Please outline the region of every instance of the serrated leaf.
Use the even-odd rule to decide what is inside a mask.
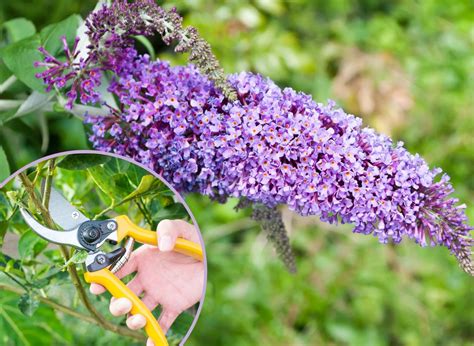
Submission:
[[[26,293],[21,296],[19,301],[18,303],[18,307],[22,313],[29,317],[33,316],[33,315],[38,308],[39,306],[39,301],[33,294],[29,293]]]
[[[67,156],[62,160],[58,163],[58,167],[69,170],[83,170],[107,163],[111,158],[111,157],[104,155],[79,154],[74,154]]]
[[[66,36],[67,41],[69,45],[73,44],[76,34],[78,28],[82,22],[82,19],[79,15],[75,14],[60,22],[49,25],[40,31],[41,44],[50,54],[55,55],[62,50],[63,45],[60,39],[62,36]]]
[[[41,43],[39,35],[33,35],[5,47],[1,52],[1,56],[5,64],[15,76],[33,90],[44,92],[44,87],[42,82],[34,75],[41,70],[34,67],[34,62],[42,60],[42,56],[38,49]]]
[[[4,150],[0,145],[0,184],[6,179],[10,176],[10,169],[9,164]]]
[[[36,29],[33,23],[25,18],[15,18],[4,23],[3,26],[6,30],[8,35],[9,42],[16,42],[33,35],[36,33]]]

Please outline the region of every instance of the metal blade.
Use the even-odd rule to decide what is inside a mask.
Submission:
[[[52,188],[50,197],[49,206],[49,211],[52,218],[57,225],[66,230],[70,230],[76,228],[81,224],[90,220],[79,211],[66,200],[58,191]]]
[[[36,221],[29,213],[29,212],[22,208],[19,209],[26,223],[30,226],[33,231],[43,238],[53,243],[64,245],[68,245],[73,246],[80,249],[84,249],[80,244],[77,238],[77,230],[63,231],[56,231],[45,227]]]

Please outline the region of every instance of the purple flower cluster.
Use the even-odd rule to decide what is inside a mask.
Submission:
[[[469,256],[472,240],[464,211],[465,205],[456,206],[458,201],[450,195],[453,191],[446,174],[436,181],[441,169],[430,169],[421,157],[409,153],[401,143],[393,144],[390,138],[363,127],[361,119],[346,113],[332,102],[325,105],[313,101],[311,97],[288,88],[282,89],[269,79],[252,73],[242,73],[229,76],[228,81],[238,94],[238,100],[232,102],[192,65],[173,67],[163,61],[151,61],[147,55],[140,55],[131,47],[123,47],[119,58],[104,67],[116,76],[108,89],[120,102],[120,109],[112,111],[109,117],[86,115],[86,122],[92,125],[91,141],[96,149],[126,155],[151,167],[183,192],[195,191],[222,201],[229,197],[244,198],[270,207],[283,204],[302,215],[319,215],[323,221],[355,224],[354,232],[377,236],[382,243],[401,241],[404,236],[411,238],[421,245],[444,245],[456,255],[467,272],[474,273]],[[50,69],[43,73],[48,84],[58,84],[56,65],[51,65]]]
[[[72,85],[66,95],[68,100],[66,104],[66,108],[71,109],[79,94],[81,103],[97,103],[100,99],[100,95],[95,89],[100,86],[102,77],[101,68],[91,68],[83,58],[76,62],[78,56],[77,47],[79,39],[76,39],[72,50],[69,49],[65,35],[61,39],[63,44],[66,61],[62,61],[53,56],[42,47],[38,48],[44,56],[44,61],[40,62],[35,62],[35,67],[44,67],[44,71],[36,74],[36,78],[41,78],[47,86],[46,91],[50,91],[55,87],[59,89],[66,87],[68,82],[72,81]]]

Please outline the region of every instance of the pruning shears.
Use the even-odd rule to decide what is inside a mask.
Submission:
[[[52,188],[49,203],[49,210],[52,220],[65,231],[52,230],[44,226],[34,219],[26,209],[21,207],[20,211],[24,219],[34,232],[51,243],[71,246],[89,252],[85,262],[86,269],[84,276],[86,282],[99,284],[103,286],[116,298],[128,298],[132,303],[131,314],[142,314],[146,320],[145,330],[156,346],[167,346],[168,342],[161,328],[152,313],[145,305],[115,274],[128,260],[131,254],[135,240],[143,244],[157,245],[158,241],[156,232],[144,229],[136,225],[125,215],[118,216],[112,219],[97,221],[89,219],[72,205],[56,190]],[[203,253],[200,245],[185,239],[178,238],[175,246],[174,251],[194,258],[203,262]],[[125,245],[107,253],[100,249],[106,242],[115,245],[126,239]]]

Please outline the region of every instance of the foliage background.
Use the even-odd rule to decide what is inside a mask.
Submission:
[[[473,4],[467,0],[446,2],[439,0],[412,1],[350,0],[323,1],[317,0],[186,0],[165,3],[177,6],[188,24],[194,25],[211,44],[228,73],[251,69],[269,76],[280,84],[310,93],[318,100],[335,99],[347,110],[363,117],[366,123],[405,142],[410,151],[420,153],[431,165],[442,167],[451,177],[459,198],[468,205],[467,211],[472,226],[474,217],[474,146],[473,95],[474,91],[473,26]],[[189,345],[246,345],[252,344],[275,345],[332,344],[377,345],[468,345],[474,341],[474,298],[472,279],[458,269],[454,259],[445,249],[423,249],[408,242],[396,247],[379,245],[373,238],[350,234],[350,227],[332,227],[284,213],[297,255],[299,271],[295,276],[286,273],[263,236],[244,212],[234,213],[235,200],[220,206],[193,194],[188,200],[203,232],[209,260],[209,280],[205,306]],[[61,113],[48,113],[43,118],[34,113],[6,123],[0,128],[0,141],[6,152],[11,170],[47,153],[88,147],[85,131],[80,122]],[[95,1],[38,0],[33,7],[27,0],[0,4],[0,21],[20,16],[32,20],[38,29],[79,11],[83,16],[94,7]],[[175,55],[157,40],[154,45],[160,57],[182,64],[186,59]],[[0,97],[8,99],[20,97],[26,90],[20,85]]]

